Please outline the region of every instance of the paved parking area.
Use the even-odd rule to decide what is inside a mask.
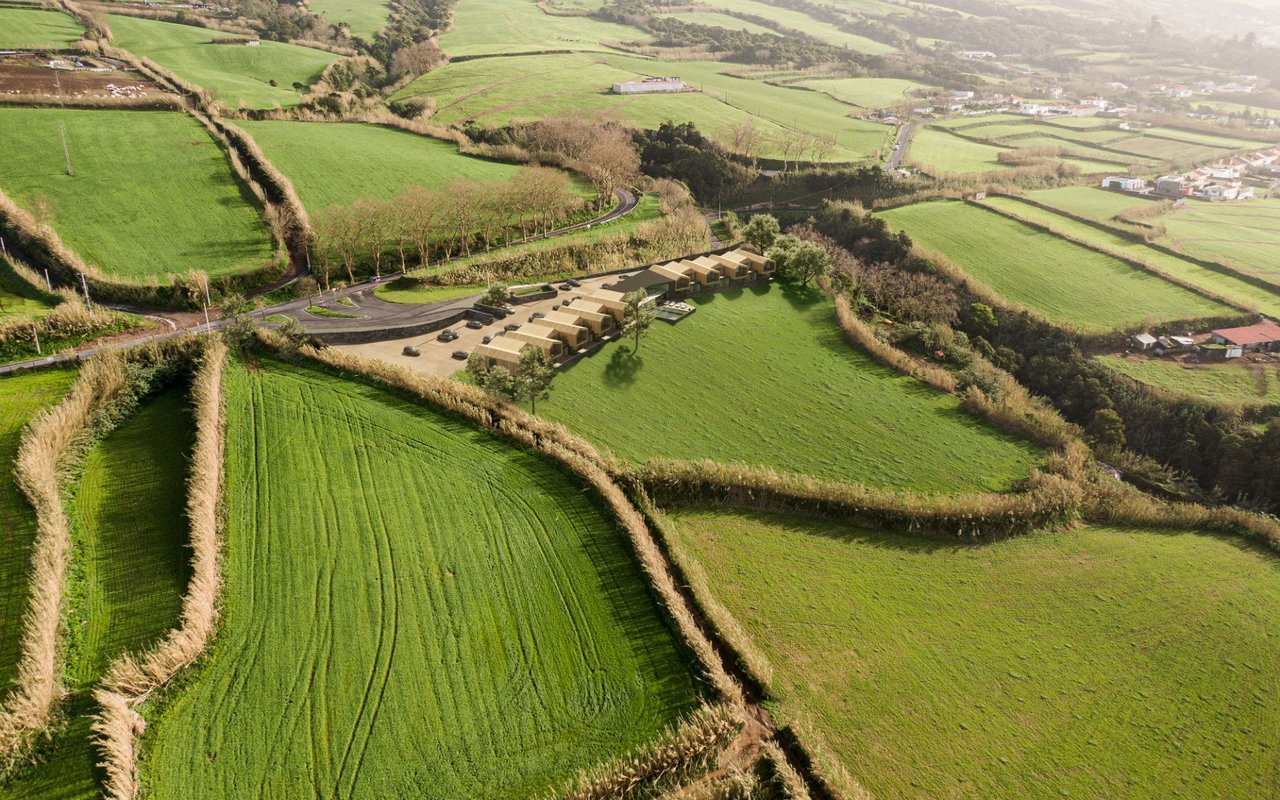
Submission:
[[[402,366],[424,375],[449,376],[466,367],[466,361],[452,358],[454,351],[463,351],[468,354],[481,343],[484,336],[491,336],[502,330],[506,324],[515,323],[526,324],[533,312],[550,312],[564,301],[578,295],[586,295],[603,284],[616,282],[626,276],[617,274],[581,279],[581,287],[558,292],[557,297],[515,306],[516,314],[476,330],[467,328],[463,322],[450,328],[459,334],[459,338],[451,342],[438,341],[439,332],[406,338],[359,344],[336,346],[345,351],[378,359],[397,366]],[[403,348],[410,345],[417,347],[422,354],[416,357],[403,355]]]

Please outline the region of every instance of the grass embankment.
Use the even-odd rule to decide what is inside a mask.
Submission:
[[[794,517],[681,511],[672,526],[687,569],[691,564],[773,669],[772,690],[780,717],[877,797],[1252,797],[1267,794],[1280,760],[1274,743],[1280,731],[1274,688],[1280,676],[1273,643],[1280,634],[1280,564],[1275,555],[1236,540],[1195,533],[1086,528],[966,546]]]
[[[1280,370],[1273,364],[1247,366],[1241,363],[1190,365],[1185,366],[1175,361],[1140,357],[1100,356],[1100,361],[1140,382],[1213,402],[1232,405],[1241,404],[1280,403]]]
[[[102,795],[95,766],[100,757],[93,744],[89,718],[97,709],[88,693],[114,657],[151,646],[176,624],[188,573],[184,508],[186,461],[193,427],[182,392],[172,389],[149,401],[89,451],[75,492],[74,513],[77,522],[76,559],[68,590],[70,629],[66,679],[70,696],[63,707],[68,723],[55,736],[43,762],[23,772],[0,789],[0,799],[50,798],[94,800]]]
[[[252,47],[241,44],[212,44],[212,38],[227,38],[228,34],[198,27],[126,16],[110,15],[108,19],[114,38],[113,44],[152,61],[181,78],[207,90],[232,109],[242,104],[252,108],[271,108],[275,103],[285,107],[299,104],[302,92],[294,85],[308,86],[316,81],[325,67],[340,56],[312,48],[264,40]]]
[[[1059,214],[1014,199],[990,196],[983,204],[1046,226],[1056,232],[1105,251],[1119,254],[1151,265],[1164,273],[1226,299],[1274,316],[1280,313],[1280,285],[1273,292],[1223,270],[1216,270],[1174,254],[1167,253],[1117,232],[1110,232]],[[1105,213],[1105,205],[1100,203],[1096,207],[1098,212]],[[1037,193],[1031,193],[1030,198],[1040,200]],[[1093,214],[1081,214],[1092,219]]]
[[[58,236],[87,262],[118,279],[139,282],[198,269],[213,275],[231,274],[268,263],[273,255],[272,240],[254,198],[236,179],[225,154],[196,120],[177,112],[0,108],[0,132],[7,156],[0,164],[0,186],[30,212],[45,206]],[[68,176],[59,127],[64,126],[74,175]]]
[[[32,543],[35,535],[35,515],[16,483],[12,473],[23,428],[35,413],[57,403],[75,378],[75,372],[70,370],[50,370],[0,378],[0,698],[7,694],[18,662],[22,623],[27,606],[27,581]]]
[[[395,97],[433,97],[439,105],[433,119],[442,124],[458,124],[473,119],[482,125],[499,126],[511,122],[580,114],[597,115],[637,127],[656,128],[666,121],[692,122],[706,135],[731,146],[733,133],[749,119],[762,138],[759,156],[780,158],[783,138],[812,141],[814,137],[836,138],[824,160],[839,162],[858,161],[885,147],[892,128],[851,117],[849,105],[823,93],[783,87],[724,74],[732,66],[712,61],[680,61],[678,72],[687,85],[700,90],[673,94],[617,95],[610,92],[612,84],[673,72],[671,63],[632,55],[576,53],[484,59],[456,62],[422,76],[400,92]],[[792,149],[791,159],[812,160],[817,156],[808,147]]]
[[[0,49],[33,48],[62,49],[79,40],[83,35],[83,28],[69,16],[62,12],[22,8],[5,7],[0,9]]]
[[[573,480],[540,459],[385,391],[309,369],[270,363],[249,371],[230,367],[227,376],[227,514],[223,629],[210,659],[194,683],[153,722],[145,773],[152,798],[326,796],[531,797],[582,768],[644,742],[693,705],[697,695],[691,667],[656,608],[624,536]]]
[[[800,81],[802,86],[826,93],[843,102],[865,108],[879,108],[896,106],[912,102],[915,92],[926,94],[937,88],[905,79],[883,78],[825,78]]]
[[[910,205],[880,213],[891,225],[908,233],[922,247],[940,253],[1000,295],[1033,310],[1058,323],[1066,323],[1090,331],[1116,330],[1144,322],[1233,315],[1239,312],[1115,258],[1043,232],[1025,224],[964,203],[947,201]]]
[[[821,41],[857,52],[879,55],[894,52],[894,47],[847,31],[832,22],[816,18],[801,11],[758,0],[711,0],[710,5],[714,7],[759,16],[792,30],[802,32]]]
[[[779,286],[763,286],[691,299],[698,311],[673,327],[658,322],[633,356],[630,341],[617,341],[564,371],[556,381],[551,400],[539,405],[539,413],[631,460],[655,457],[741,463],[880,486],[948,493],[1003,489],[1024,476],[1041,455],[1033,446],[998,432],[961,410],[958,399],[883,366],[842,338],[831,303],[817,290],[801,293]]]
[[[0,324],[19,318],[33,318],[45,315],[56,307],[56,297],[42,291],[43,285],[39,288],[34,287],[18,275],[5,260],[0,259]]]
[[[331,205],[345,205],[362,198],[389,199],[411,184],[439,190],[458,178],[496,184],[510,180],[521,166],[459,154],[457,144],[387,127],[355,123],[316,123],[268,120],[239,122],[261,147],[269,159],[289,178],[308,210],[314,212]],[[578,179],[574,186],[583,197],[591,196],[591,189]]]
[[[322,15],[334,25],[346,24],[352,36],[361,38],[368,42],[372,42],[378,32],[387,24],[391,11],[391,4],[385,0],[309,0],[308,7],[313,11]]]

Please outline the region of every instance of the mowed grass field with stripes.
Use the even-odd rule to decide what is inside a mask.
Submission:
[[[143,774],[152,798],[271,798],[316,797],[521,798],[539,796],[582,769],[644,743],[696,704],[701,692],[690,661],[659,613],[625,536],[573,479],[551,466],[468,426],[376,388],[306,368],[268,362],[250,369],[232,368],[227,375],[227,514],[223,630],[198,678],[153,722]]]

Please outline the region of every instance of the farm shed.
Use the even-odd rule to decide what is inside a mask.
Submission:
[[[513,373],[518,372],[520,351],[526,343],[503,336],[493,338],[489,343],[479,345],[475,351],[483,357],[488,367],[502,366]]]
[[[1243,351],[1254,351],[1271,352],[1280,350],[1280,324],[1267,321],[1258,324],[1233,328],[1213,330],[1211,341],[1216,344],[1240,347]]]
[[[574,316],[578,323],[590,329],[597,336],[607,336],[614,330],[614,318],[599,303],[584,299],[574,301],[564,308],[564,313]]]
[[[554,359],[560,356],[564,350],[564,343],[557,338],[552,338],[546,329],[539,329],[530,325],[525,325],[514,331],[509,331],[503,336],[497,337],[495,341],[505,338],[514,340],[522,345],[528,344],[537,347],[548,359]]]
[[[681,92],[685,90],[685,85],[679,76],[668,76],[666,77],[651,77],[638,81],[617,82],[612,85],[612,91],[616,94],[636,94],[659,93]]]
[[[592,336],[590,329],[580,323],[579,318],[562,312],[554,311],[546,314],[544,318],[534,320],[530,325],[548,330],[548,335],[561,340],[570,348],[577,348],[589,342]]]
[[[1158,342],[1156,337],[1147,333],[1140,333],[1132,336],[1131,340],[1134,346],[1141,350],[1149,350],[1155,347]]]

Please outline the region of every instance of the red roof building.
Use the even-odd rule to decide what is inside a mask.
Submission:
[[[1233,328],[1213,330],[1213,341],[1219,344],[1230,344],[1249,349],[1271,349],[1280,345],[1280,324],[1269,321],[1253,325]]]

